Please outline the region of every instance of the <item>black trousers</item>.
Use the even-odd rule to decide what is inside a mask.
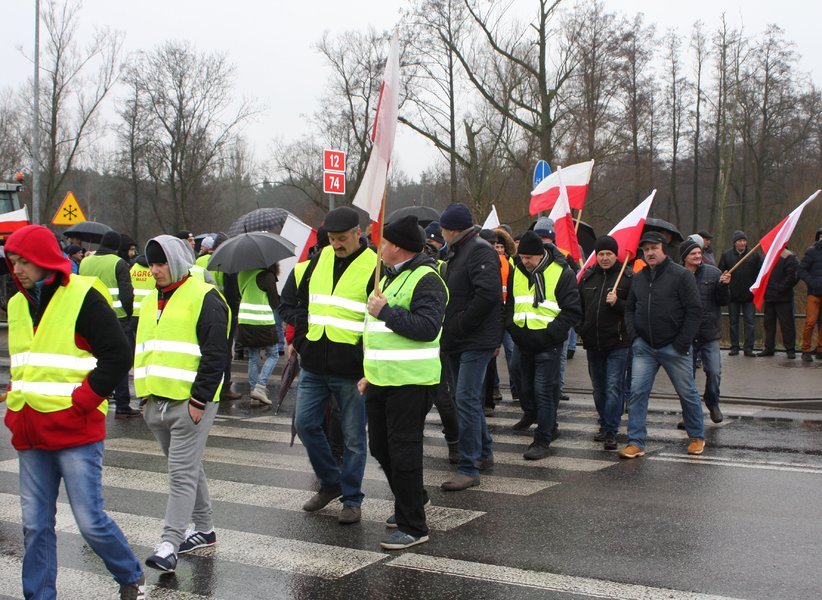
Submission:
[[[764,304],[764,330],[765,334],[764,349],[769,352],[773,352],[775,348],[776,331],[777,321],[781,330],[783,343],[786,350],[791,351],[795,349],[796,337],[796,332],[794,318],[794,309],[793,302],[766,302]]]
[[[122,380],[116,385],[113,392],[115,401],[116,411],[121,413],[126,412],[130,409],[130,404],[131,398],[129,386],[129,375],[127,372]],[[119,320],[120,325],[123,332],[129,342],[133,354],[134,350],[135,338],[132,329],[131,319],[127,317]]]
[[[436,386],[436,390],[434,396],[434,404],[440,416],[442,427],[442,431],[447,442],[451,443],[459,441],[459,425],[457,412],[452,392],[448,384],[447,371],[447,363],[442,360],[442,367],[440,383]]]
[[[370,453],[381,465],[395,498],[395,516],[399,530],[416,537],[428,534],[424,507],[427,497],[423,484],[423,433],[426,416],[432,405],[437,386],[410,385],[394,387],[383,387],[369,384],[366,393],[366,405]]]

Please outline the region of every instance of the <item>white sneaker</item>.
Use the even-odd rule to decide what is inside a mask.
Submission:
[[[258,383],[253,388],[250,393],[250,397],[254,400],[266,405],[271,405],[272,403],[267,394],[267,386],[263,384]]]

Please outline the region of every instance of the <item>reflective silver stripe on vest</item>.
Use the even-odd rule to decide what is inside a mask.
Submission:
[[[12,354],[10,364],[12,368],[25,366],[48,367],[86,371],[90,371],[97,367],[97,359],[93,357],[84,358],[60,354],[27,352]]]
[[[526,319],[536,321],[540,321],[548,323],[552,322],[556,318],[552,316],[540,315],[536,313],[532,312],[522,312],[518,313],[514,313],[513,320],[524,320]]]
[[[345,298],[331,295],[317,294],[309,294],[309,302],[313,304],[330,305],[350,310],[356,312],[364,314],[366,313],[367,307],[366,303],[359,302]]]
[[[143,297],[148,295],[152,290],[148,289],[134,288],[134,295]]]
[[[550,300],[545,300],[537,305],[551,310],[560,311],[561,309],[557,303]],[[533,304],[534,298],[530,296],[517,296],[514,300],[515,304]]]
[[[201,356],[200,345],[186,342],[160,340],[149,340],[136,345],[135,353],[139,354],[152,351],[160,351],[197,356]]]
[[[198,372],[176,368],[157,365],[149,365],[145,367],[136,368],[134,371],[134,379],[141,379],[149,376],[182,381],[191,383],[195,381]]]
[[[274,320],[273,313],[265,314],[252,313],[238,312],[238,319],[243,319],[253,321],[265,321],[269,322]]]
[[[423,360],[426,359],[438,358],[441,350],[437,347],[435,348],[404,349],[394,350],[372,350],[366,349],[364,352],[365,359],[379,361]]]
[[[35,382],[17,380],[11,382],[11,391],[16,391],[47,396],[58,396],[67,397],[71,396],[74,390],[82,385],[82,383]]]
[[[274,312],[269,304],[260,304],[244,303],[240,303],[240,310],[247,310],[266,311],[270,313]]]
[[[364,332],[364,323],[347,320],[334,317],[317,315],[313,315],[309,313],[308,318],[309,325],[313,324],[325,326],[330,325],[341,329],[358,332]]]
[[[390,329],[384,321],[377,320],[369,315],[367,315],[366,318],[365,330],[372,333],[394,333],[392,329]]]

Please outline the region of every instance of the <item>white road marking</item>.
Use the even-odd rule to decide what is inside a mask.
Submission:
[[[711,466],[719,466],[778,471],[822,474],[822,464],[794,463],[775,461],[761,461],[738,458],[728,458],[713,456],[685,456],[666,453],[660,453],[647,457],[653,460],[668,462],[675,462],[697,464]]]
[[[725,597],[660,588],[544,572],[538,572],[509,567],[416,554],[407,552],[385,564],[390,567],[409,569],[417,571],[490,582],[598,598],[620,600],[732,600]]]

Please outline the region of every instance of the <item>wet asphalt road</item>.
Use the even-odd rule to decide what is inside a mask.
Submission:
[[[460,493],[443,493],[438,486],[451,470],[435,410],[429,415],[425,443],[426,483],[433,505],[428,511],[431,541],[405,552],[384,553],[377,544],[387,534],[383,522],[392,512],[391,494],[376,463],[368,459],[362,524],[339,526],[335,507],[318,514],[303,513],[299,507],[317,485],[301,446],[288,447],[293,391],[277,417],[270,408],[250,407],[247,399],[223,404],[207,445],[206,464],[214,504],[218,546],[182,557],[175,576],[149,572],[150,598],[529,598],[819,598],[822,527],[819,511],[822,494],[822,413],[741,403],[726,404],[724,424],[706,426],[707,450],[702,458],[687,458],[685,433],[677,430],[678,406],[661,391],[651,406],[647,457],[623,462],[591,440],[596,424],[590,394],[573,391],[560,408],[560,436],[549,459],[527,463],[520,457],[530,438],[510,430],[520,411],[513,402],[503,402],[489,421],[495,441],[496,467],[483,474],[482,486]],[[104,473],[106,506],[142,559],[159,539],[165,505],[165,462],[142,420],[116,421],[110,418]],[[60,598],[115,598],[115,587],[102,564],[79,537],[66,504],[58,508]],[[15,455],[4,427],[0,437],[0,597],[22,598],[19,579],[22,548]],[[822,370],[785,365],[783,381],[771,374],[771,392],[763,389],[763,398],[789,388],[811,393],[822,380]],[[569,363],[568,389],[584,389],[584,356]]]

